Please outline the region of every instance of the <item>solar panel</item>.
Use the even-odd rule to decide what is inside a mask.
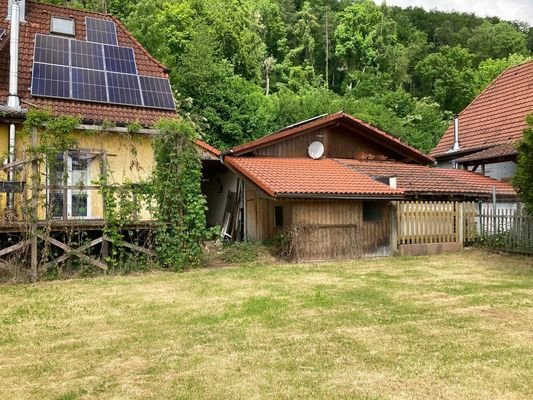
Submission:
[[[93,42],[101,43],[105,44],[118,45],[115,23],[112,21],[87,17],[86,18],[87,40]]]
[[[54,36],[37,34],[36,37],[35,43],[34,62],[68,66],[69,64],[69,39]]]
[[[101,102],[107,102],[107,91],[104,71],[91,70],[76,68],[72,68],[72,98],[82,100]]]
[[[107,76],[109,96],[109,102],[120,104],[143,106],[139,84],[139,80],[137,75],[107,72]]]
[[[105,62],[107,71],[132,74],[137,74],[137,70],[135,62],[134,53],[133,49],[128,47],[104,45]]]
[[[104,69],[104,65],[102,45],[95,43],[81,41],[75,40],[71,40],[71,63],[72,67],[86,68],[103,71]]]
[[[149,107],[167,109],[175,110],[175,106],[169,81],[168,79],[144,76],[140,76],[140,83],[145,107]]]
[[[54,97],[87,101],[174,110],[175,106],[169,81],[163,78],[138,75],[133,48],[116,45],[116,31],[114,22],[86,17],[88,42],[51,35],[36,34],[31,93],[35,96]]]
[[[38,63],[34,63],[33,69],[31,93],[37,96],[69,98],[70,96],[70,86],[69,67]]]

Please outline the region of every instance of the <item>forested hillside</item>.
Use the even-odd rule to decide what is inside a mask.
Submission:
[[[223,149],[258,137],[292,123],[320,114],[344,110],[394,134],[420,149],[428,151],[435,145],[447,126],[452,114],[461,110],[495,77],[508,66],[524,62],[533,52],[533,29],[524,23],[502,21],[496,18],[480,18],[471,14],[428,12],[420,8],[403,9],[376,4],[369,0],[73,0],[52,0],[48,2],[112,13],[119,18],[149,51],[172,70],[171,77],[181,113],[190,115],[201,127],[206,141]]]

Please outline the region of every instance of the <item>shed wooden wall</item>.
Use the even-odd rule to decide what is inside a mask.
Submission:
[[[283,231],[288,232],[291,242],[291,257],[296,260],[312,260],[345,259],[356,258],[366,256],[382,256],[391,254],[390,239],[391,235],[390,202],[376,201],[372,203],[380,208],[383,218],[378,221],[363,221],[363,202],[354,200],[297,200],[277,201],[266,197],[247,184],[246,189],[246,220],[247,238],[251,240],[262,241],[271,239]],[[284,228],[275,228],[275,206],[283,206],[283,216]]]
[[[304,133],[258,149],[253,152],[257,155],[262,156],[291,157],[308,157],[307,148],[313,141],[319,141],[323,143],[325,148],[325,157],[332,158],[348,158],[353,159],[358,157],[361,153],[372,154],[376,156],[384,156],[391,159],[397,157],[391,152],[367,140],[356,132],[340,126],[335,126]]]

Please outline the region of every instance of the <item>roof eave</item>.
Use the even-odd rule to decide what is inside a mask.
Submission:
[[[275,193],[274,198],[279,199],[313,199],[336,200],[400,200],[404,198],[404,194],[376,194],[372,195],[366,194],[352,194],[330,193]]]

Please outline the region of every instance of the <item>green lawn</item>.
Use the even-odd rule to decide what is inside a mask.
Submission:
[[[0,286],[0,399],[257,399],[261,398],[386,399],[533,399],[533,258],[503,256],[474,251],[456,255],[414,258],[389,258],[316,265],[260,265],[196,271],[182,274],[166,273],[76,280],[13,286]]]

